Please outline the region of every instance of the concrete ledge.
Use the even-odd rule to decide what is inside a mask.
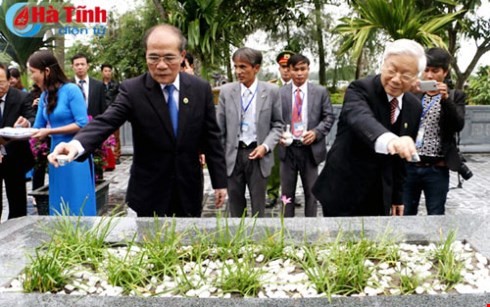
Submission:
[[[478,251],[486,257],[490,259],[490,226],[488,222],[490,215],[482,215],[391,217],[344,218],[300,218],[288,219],[284,222],[294,240],[302,240],[305,234],[309,240],[319,239],[334,240],[340,227],[346,232],[358,233],[363,229],[367,236],[374,239],[390,228],[398,241],[421,241],[440,242],[441,232],[445,236],[451,230],[457,230],[457,239],[467,241]],[[323,306],[329,302],[325,299],[202,299],[118,297],[75,296],[43,294],[0,293],[0,306],[133,306],[243,306]],[[0,225],[0,285],[4,285],[21,272],[28,260],[28,257],[41,242],[47,238],[42,226],[49,224],[55,217],[41,217],[29,216],[8,221]],[[345,297],[332,299],[331,306],[486,306],[490,301],[490,293],[474,295],[419,295],[363,297]],[[140,241],[143,231],[149,231],[154,222],[153,218],[115,218],[116,226],[108,237],[107,242],[118,242],[135,234]],[[216,228],[216,219],[176,219],[176,230],[188,229],[192,226],[211,231]],[[256,234],[269,227],[280,227],[280,220],[276,218],[258,219],[256,225]],[[94,225],[100,218],[82,218],[82,223]],[[232,228],[238,225],[240,219],[229,219],[229,223]]]

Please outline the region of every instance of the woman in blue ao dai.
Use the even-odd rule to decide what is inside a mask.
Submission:
[[[41,139],[51,136],[51,150],[61,142],[69,142],[77,132],[88,123],[87,106],[81,90],[77,85],[70,83],[55,57],[50,51],[42,50],[31,55],[28,61],[31,78],[43,91],[40,100],[34,126],[40,129],[32,136]],[[96,215],[95,183],[92,159],[88,159],[83,162],[74,161],[63,166],[56,168],[49,164],[49,209],[50,215],[65,214],[91,216]]]

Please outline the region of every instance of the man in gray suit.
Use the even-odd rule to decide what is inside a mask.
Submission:
[[[220,92],[218,110],[218,123],[221,130],[223,143],[225,147],[228,182],[229,208],[231,217],[241,217],[245,212],[246,208],[245,189],[247,185],[250,192],[253,216],[263,217],[265,212],[265,199],[267,179],[274,163],[274,159],[271,153],[279,140],[283,125],[279,92],[279,88],[275,85],[257,80],[256,76],[260,69],[262,58],[261,52],[245,47],[239,49],[234,53],[232,58],[238,82],[227,84],[222,87]]]
[[[297,54],[289,58],[288,65],[293,82],[279,89],[282,103],[283,121],[291,126],[291,131],[286,131],[281,138],[279,150],[281,181],[282,194],[293,200],[283,208],[284,217],[294,217],[295,209],[294,203],[298,172],[302,180],[305,198],[305,217],[317,217],[317,207],[316,200],[311,191],[312,187],[318,176],[318,166],[326,157],[326,136],[330,131],[335,119],[328,92],[324,87],[307,82],[309,74],[309,59],[303,55]],[[292,137],[292,141],[287,139]]]

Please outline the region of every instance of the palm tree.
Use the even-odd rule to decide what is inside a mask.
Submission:
[[[229,58],[229,45],[239,45],[246,34],[240,22],[234,19],[235,14],[224,14],[226,1],[220,0],[178,0],[178,10],[169,15],[169,22],[181,29],[188,42],[188,49],[201,61],[202,67],[202,76],[206,78],[210,68],[216,63],[226,63]]]
[[[358,62],[358,68],[356,74],[357,79],[360,73],[360,63],[363,51],[368,42],[376,40],[380,35],[386,37],[396,40],[402,38],[412,39],[426,46],[436,46],[445,47],[444,41],[440,35],[444,33],[445,26],[455,20],[457,13],[441,15],[434,15],[432,9],[424,10],[418,10],[414,0],[351,0],[351,6],[355,14],[351,17],[345,17],[340,19],[341,23],[334,30],[342,35],[343,42],[338,52],[341,55],[351,51],[353,56]]]

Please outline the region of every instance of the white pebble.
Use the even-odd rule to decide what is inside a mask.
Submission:
[[[265,257],[263,254],[260,254],[258,257],[257,255],[256,262],[260,263],[264,261]]]

